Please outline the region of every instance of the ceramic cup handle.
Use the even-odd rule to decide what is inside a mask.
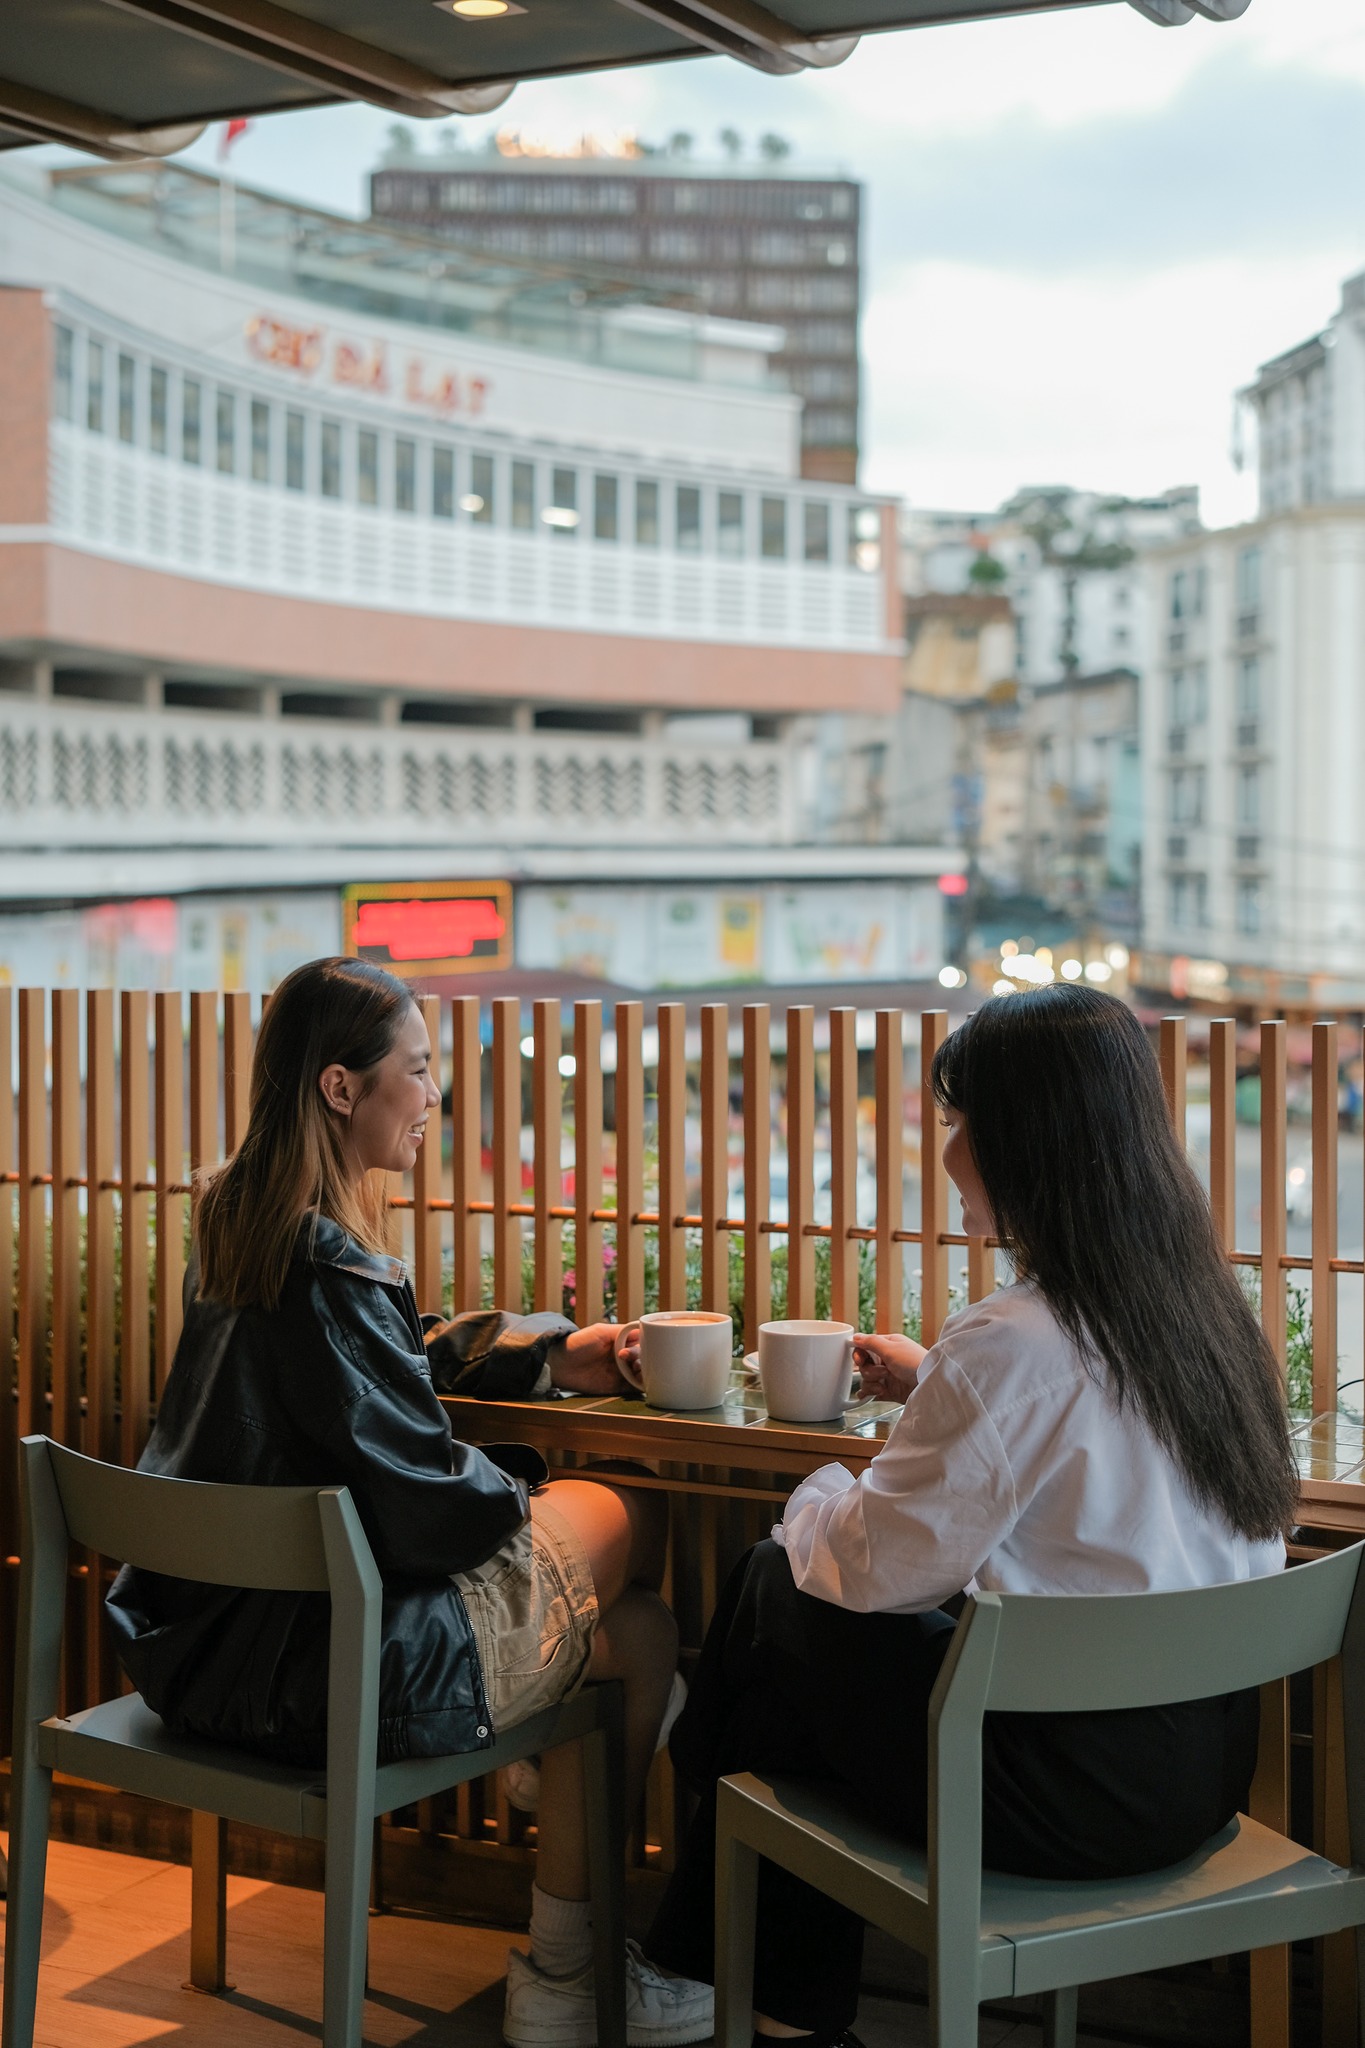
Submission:
[[[643,1379],[638,1362],[630,1363],[625,1354],[627,1343],[633,1343],[638,1352],[641,1336],[641,1325],[638,1320],[621,1327],[615,1338],[615,1354],[618,1371],[638,1391],[643,1392]]]

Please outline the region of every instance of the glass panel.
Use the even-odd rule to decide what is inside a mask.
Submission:
[[[723,556],[738,557],[744,553],[744,507],[742,494],[731,491],[720,491],[717,500],[717,552]]]
[[[136,365],[133,357],[121,353],[118,359],[118,434],[121,441],[132,444],[136,437],[135,394]]]
[[[286,413],[285,481],[287,489],[301,492],[305,487],[306,424],[303,414],[291,410]]]
[[[416,508],[416,479],[417,453],[415,441],[401,437],[395,441],[394,498],[395,508],[402,512],[414,512]]]
[[[806,560],[828,562],[831,554],[830,535],[830,509],[827,503],[807,501],[804,506],[803,522],[804,530],[804,556]]]
[[[575,533],[579,524],[579,514],[577,508],[577,471],[570,469],[557,467],[552,470],[552,499],[542,515],[545,522],[557,536],[568,538]]]
[[[235,473],[236,463],[236,402],[234,394],[219,390],[216,401],[216,439],[217,469],[223,473]]]
[[[594,480],[594,537],[599,540],[614,541],[618,539],[618,502],[619,496],[618,481],[615,476],[597,475]]]
[[[761,532],[760,536],[761,554],[766,559],[785,559],[787,550],[786,539],[786,499],[766,496],[761,501]]]
[[[320,490],[324,497],[339,499],[342,495],[342,428],[339,422],[324,419],[320,431]]]
[[[168,446],[169,372],[163,367],[154,365],[151,370],[149,384],[149,446],[152,452],[166,454]]]
[[[1170,580],[1170,617],[1172,621],[1178,621],[1184,618],[1188,612],[1187,575],[1183,570],[1174,573]]]
[[[379,445],[378,434],[371,430],[360,430],[357,439],[357,499],[362,504],[375,507],[379,500]]]
[[[518,530],[531,530],[535,522],[535,473],[533,464],[523,461],[514,461],[511,466],[511,526]]]
[[[253,400],[251,404],[251,472],[253,480],[260,482],[269,482],[270,466],[271,415],[269,406],[265,401]]]
[[[460,503],[476,523],[492,524],[495,516],[495,477],[494,458],[485,454],[474,454],[471,463],[471,491]]]
[[[699,552],[701,544],[701,495],[698,487],[678,486],[676,496],[676,546],[680,552]]]
[[[86,408],[87,426],[90,431],[103,432],[104,396],[104,350],[102,344],[90,339],[87,343],[87,377]]]
[[[1236,579],[1237,585],[1237,603],[1239,611],[1248,612],[1258,610],[1261,600],[1261,551],[1258,546],[1241,550],[1237,559]]]
[[[181,452],[183,461],[188,464],[199,464],[202,456],[201,436],[202,420],[202,390],[199,381],[186,378],[182,382]]]
[[[73,415],[74,355],[74,335],[71,329],[62,325],[56,325],[54,338],[53,408],[57,418],[70,421]]]
[[[433,449],[432,472],[432,512],[435,517],[448,520],[453,519],[455,508],[454,498],[455,476],[454,450],[448,447],[438,446]]]
[[[1237,715],[1243,719],[1253,719],[1259,716],[1260,706],[1260,664],[1258,656],[1253,655],[1242,659],[1239,665],[1237,679]]]
[[[635,543],[640,546],[658,546],[660,539],[660,487],[656,481],[638,480],[635,486]]]

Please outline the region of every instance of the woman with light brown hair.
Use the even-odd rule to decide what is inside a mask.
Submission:
[[[197,1206],[185,1325],[141,1468],[195,1481],[348,1486],[385,1582],[380,1665],[380,1760],[472,1750],[594,1677],[619,1677],[625,1691],[627,1799],[639,1800],[676,1668],[677,1628],[658,1595],[664,1531],[655,1496],[582,1479],[545,1480],[543,1460],[524,1446],[476,1448],[454,1441],[432,1382],[421,1322],[403,1264],[386,1251],[384,1175],[411,1169],[439,1101],[425,1022],[406,985],[369,963],[335,957],[298,968],[271,997],[259,1032],[247,1133],[235,1157],[206,1180]],[[324,1757],[328,1609],[325,1596],[215,1589],[125,1569],[109,1597],[123,1661],[138,1689],[173,1731],[222,1738],[293,1762]],[[595,2039],[581,1767],[576,1744],[543,1757],[530,1955],[511,1952],[504,2034],[514,2048],[587,2048]],[[711,1988],[656,1971],[632,1944],[624,1960],[631,2048],[705,2040],[713,2028]],[[566,1325],[553,1319],[527,1346],[532,1365],[576,1371]]]

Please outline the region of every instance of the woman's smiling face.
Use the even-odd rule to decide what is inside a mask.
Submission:
[[[440,1095],[430,1070],[431,1050],[427,1026],[416,1003],[409,1007],[389,1053],[366,1075],[335,1065],[325,1069],[318,1082],[331,1109],[348,1122],[348,1145],[357,1173],[378,1169],[399,1173],[411,1170],[423,1140],[431,1110],[439,1108]]]

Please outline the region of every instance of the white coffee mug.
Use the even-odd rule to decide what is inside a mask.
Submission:
[[[809,1319],[768,1322],[760,1325],[758,1341],[759,1372],[766,1408],[771,1419],[798,1422],[820,1422],[840,1417],[852,1394],[854,1328],[849,1323]]]
[[[649,1313],[622,1333],[618,1345],[618,1363],[623,1374],[642,1392],[648,1405],[671,1410],[697,1410],[719,1406],[728,1390],[733,1366],[733,1326],[730,1316],[702,1310],[675,1310]],[[632,1367],[620,1347],[636,1328],[639,1333],[639,1367]]]

